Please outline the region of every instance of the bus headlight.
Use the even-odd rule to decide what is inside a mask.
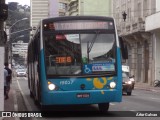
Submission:
[[[53,84],[49,84],[48,86],[49,90],[55,90],[56,86]]]
[[[114,82],[110,82],[110,88],[114,89],[116,87],[116,83]]]

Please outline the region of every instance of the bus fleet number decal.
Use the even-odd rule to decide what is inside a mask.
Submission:
[[[74,80],[67,80],[63,81],[60,81],[60,85],[69,85],[73,84]]]

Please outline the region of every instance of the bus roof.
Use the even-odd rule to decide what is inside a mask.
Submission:
[[[98,16],[64,16],[60,17],[56,17],[43,19],[41,20],[45,22],[46,21],[59,21],[72,20],[106,20],[113,21],[113,18],[112,17]]]

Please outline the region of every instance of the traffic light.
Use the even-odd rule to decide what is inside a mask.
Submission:
[[[126,12],[124,11],[122,15],[122,16],[125,22],[126,19],[126,15],[127,16]]]
[[[8,5],[4,4],[0,4],[0,20],[4,20],[5,21],[8,17]]]

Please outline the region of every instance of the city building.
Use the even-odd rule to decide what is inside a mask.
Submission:
[[[146,17],[156,12],[156,0],[113,0],[113,15],[116,20],[117,26],[118,31],[119,35],[123,37],[125,41],[125,43],[128,49],[128,60],[124,61],[123,60],[123,64],[127,64],[130,66],[131,74],[135,76],[136,83],[137,82],[146,83],[150,85],[152,84],[155,76],[154,75],[154,60],[153,53],[154,55],[153,44],[153,39],[151,36],[151,32],[146,32],[145,29],[145,21]],[[122,16],[124,12],[127,14],[125,22]]]
[[[69,1],[70,0],[50,0],[49,2],[49,6],[50,10],[49,13],[49,17],[65,16],[66,16],[67,8]]]
[[[151,32],[151,37],[153,41],[153,52],[154,50],[153,54],[154,52],[153,57],[153,62],[152,60],[153,64],[154,70],[155,71],[153,75],[154,77],[153,81],[154,80],[160,80],[160,54],[159,56],[160,50],[160,21],[159,23],[160,17],[160,0],[156,0],[156,13],[151,15],[146,18],[146,23],[145,28],[146,32]]]
[[[27,51],[28,47],[28,43],[18,42],[16,43],[12,43],[12,55],[15,55],[16,54],[23,58],[26,58]]]
[[[12,58],[12,62],[13,64],[15,60],[16,61],[18,65],[19,64],[26,64],[27,57],[28,43],[23,43],[23,41],[19,41],[16,43],[12,43],[12,56],[11,54]]]
[[[65,16],[85,15],[92,15],[107,16],[111,16],[112,14],[112,0],[100,0],[102,1],[94,0],[46,0],[40,1],[42,0],[31,0],[31,25],[32,27],[36,27],[41,19],[50,17]]]
[[[112,11],[112,4],[111,6],[112,0],[99,0],[101,1],[97,0],[69,0],[68,8],[68,12],[67,15],[70,16],[86,15],[92,15],[107,16],[111,16],[112,14],[111,15]]]
[[[31,26],[33,27],[37,27],[37,24],[38,26],[40,20],[46,18],[50,17],[65,16],[66,10],[67,12],[67,7],[69,0],[42,0],[44,1],[40,0],[31,0]]]
[[[31,18],[30,22],[31,21],[30,23],[32,27],[37,27],[37,25],[38,25],[40,20],[44,18],[47,18],[49,15],[49,0],[31,0],[31,4],[30,2],[31,8],[31,15],[30,20]]]

